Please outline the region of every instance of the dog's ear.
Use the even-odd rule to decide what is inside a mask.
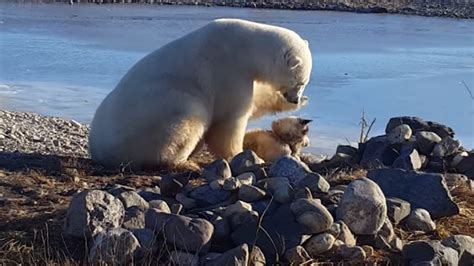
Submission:
[[[306,125],[313,121],[314,120],[304,119],[300,119],[302,118],[298,119],[299,123],[302,125]]]

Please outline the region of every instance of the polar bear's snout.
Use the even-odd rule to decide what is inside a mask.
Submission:
[[[299,104],[302,99],[303,92],[305,87],[303,86],[297,86],[297,87],[292,89],[288,91],[283,94],[284,98],[289,102],[295,104]]]

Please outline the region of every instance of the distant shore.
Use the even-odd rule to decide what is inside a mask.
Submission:
[[[474,4],[469,0],[379,0],[371,1],[349,0],[318,0],[296,1],[279,0],[263,1],[240,0],[236,1],[228,0],[181,0],[177,1],[173,0],[59,0],[59,2],[72,4],[85,3],[108,4],[147,4],[170,5],[189,5],[212,6],[220,6],[250,8],[286,9],[295,10],[318,10],[341,11],[364,13],[383,13],[428,16],[450,17],[455,18],[474,18]],[[58,0],[15,0],[10,2],[27,3],[57,3]]]

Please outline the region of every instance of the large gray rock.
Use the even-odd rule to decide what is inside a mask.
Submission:
[[[206,252],[209,247],[211,238],[213,234],[214,228],[212,224],[206,220],[198,218],[191,218],[184,216],[161,212],[150,208],[146,213],[145,218],[145,224],[146,228],[153,230],[156,232],[162,232],[168,244],[174,247],[192,252]]]
[[[172,213],[171,212],[170,208],[166,202],[167,201],[161,200],[153,200],[149,202],[149,207],[152,208],[157,209],[164,212],[168,213]]]
[[[414,230],[426,232],[430,232],[436,229],[436,225],[431,219],[429,212],[423,209],[419,208],[413,210],[410,215],[406,218],[405,223],[409,229]]]
[[[349,246],[353,246],[356,245],[356,240],[354,236],[346,224],[342,221],[338,221],[334,223],[333,223],[328,231],[330,233],[338,240],[342,241]]]
[[[439,143],[437,143],[433,149],[433,154],[434,156],[443,158],[454,154],[458,151],[461,146],[461,145],[460,141],[456,140],[449,136],[445,136]]]
[[[459,209],[452,199],[443,176],[439,174],[417,172],[398,169],[379,169],[370,171],[369,170],[368,177],[380,186],[384,194],[388,197],[396,197],[408,201],[412,208],[422,208],[427,210],[434,219],[447,216],[451,216],[459,213]]]
[[[338,247],[336,252],[336,256],[338,256],[345,260],[351,260],[349,261],[357,260],[362,261],[366,259],[366,253],[362,247],[358,246],[344,245],[342,245]]]
[[[473,180],[474,180],[474,153],[472,152],[471,152],[467,155],[469,156],[464,156],[456,166],[456,170],[464,174],[469,178]]]
[[[304,178],[297,182],[296,187],[296,188],[301,189],[307,187],[309,188],[312,193],[324,193],[329,191],[330,185],[322,176],[316,173],[309,173],[311,174],[307,174]]]
[[[454,235],[443,239],[441,243],[445,246],[455,249],[458,253],[459,257],[459,266],[469,266],[473,265],[474,259],[474,238],[470,236],[464,235]]]
[[[382,166],[391,166],[395,160],[399,155],[398,151],[392,148],[388,141],[386,136],[378,136],[370,139],[365,143],[361,144],[361,148],[363,149],[363,153],[360,161],[360,165],[365,168],[376,168]]]
[[[165,176],[159,181],[159,184],[161,195],[168,197],[175,197],[177,193],[181,192],[181,191],[188,183],[190,178],[192,177],[190,173],[179,173],[181,174],[177,174]],[[156,198],[159,199],[161,198]]]
[[[421,131],[417,133],[416,134],[416,146],[417,148],[420,152],[421,153],[425,155],[430,155],[433,150],[434,146],[442,140],[436,133],[427,131]]]
[[[344,221],[354,234],[368,235],[377,233],[382,226],[387,216],[387,209],[385,196],[377,184],[366,178],[361,178],[350,183],[347,188],[336,212],[337,219]]]
[[[391,221],[395,224],[399,224],[398,223],[409,215],[411,211],[411,207],[410,203],[404,200],[397,198],[392,197],[388,197],[386,198],[387,208],[387,215],[390,220]]]
[[[401,152],[400,156],[396,159],[392,165],[393,168],[398,168],[408,170],[417,170],[421,169],[422,165],[421,157],[416,149],[406,149]]]
[[[421,240],[419,241],[415,241],[405,245],[402,252],[403,259],[404,265],[418,265],[418,263],[432,263],[431,265],[439,265],[458,266],[458,255],[457,251],[449,247],[444,246],[438,241]],[[431,264],[423,264],[425,265],[429,265]]]
[[[442,124],[436,122],[428,121],[424,121],[423,119],[416,117],[411,117],[405,116],[403,117],[395,117],[390,119],[386,127],[386,133],[390,132],[394,128],[402,124],[406,124],[410,126],[412,130],[416,133],[420,131],[430,131],[435,133],[442,138],[446,136],[454,137],[454,131],[450,128]]]
[[[124,221],[122,225],[122,226],[127,229],[141,229],[145,227],[145,215],[146,209],[143,208],[138,206],[134,206],[127,209],[126,208]]]
[[[329,212],[320,202],[316,200],[306,199],[301,198],[296,200],[292,203],[290,207],[298,222],[299,223],[308,229],[308,234],[316,234],[320,233],[329,229],[333,222],[332,216]]]
[[[137,238],[133,234],[133,233],[125,229],[119,228],[115,228],[110,230],[101,232],[94,238],[94,242],[90,250],[90,256],[94,264],[127,265],[134,260],[133,259],[135,252],[140,248],[140,244]]]
[[[202,177],[208,181],[209,182],[211,182],[218,179],[226,179],[231,177],[232,176],[231,169],[227,161],[223,159],[218,159],[203,168],[202,175]]]
[[[117,198],[121,200],[125,208],[129,208],[133,206],[137,206],[142,208],[147,209],[149,206],[148,202],[143,199],[137,192],[133,191],[124,191],[117,196]]]
[[[264,217],[261,225],[269,235],[257,229],[258,227],[258,223],[254,223],[242,225],[232,233],[231,237],[235,245],[239,245],[245,243],[252,246],[256,239],[256,245],[259,246],[264,254],[268,264],[274,263],[277,256],[282,256],[286,250],[302,244],[308,237],[305,233],[305,228],[298,223],[296,221],[290,209],[290,204],[286,204],[279,206],[273,213],[268,214]]]
[[[316,235],[312,237],[304,243],[304,247],[305,249],[311,257],[316,257],[328,251],[332,248],[333,245],[335,240],[336,240],[334,236],[328,233],[321,233],[323,234]]]
[[[387,140],[392,144],[398,144],[407,142],[411,138],[412,134],[412,130],[409,125],[405,124],[402,124],[395,127],[389,132],[387,134]]]
[[[275,201],[279,203],[287,203],[292,200],[294,195],[294,191],[288,179],[283,177],[275,177],[271,178],[266,178],[259,181],[258,185],[263,188],[273,196]]]
[[[98,190],[87,190],[77,194],[73,197],[68,208],[63,229],[65,234],[76,237],[89,237],[94,236],[100,232],[110,228],[120,227],[124,219],[125,211],[122,202],[110,194],[106,192]]]
[[[189,193],[189,197],[190,197],[196,200],[198,206],[200,207],[204,207],[217,204],[218,203],[222,202],[229,198],[231,194],[231,192],[221,189],[214,190],[208,185],[203,185],[196,188]]]
[[[250,257],[250,255],[249,248],[247,244],[241,244],[235,248],[231,249],[214,259],[206,262],[205,266],[220,266],[227,265],[244,266],[248,265]]]
[[[266,193],[265,191],[255,186],[249,185],[244,185],[242,186],[241,186],[238,192],[238,195],[239,199],[247,202],[251,202],[259,200],[265,197]]]
[[[264,161],[256,155],[253,151],[249,150],[246,150],[238,154],[232,159],[230,163],[230,167],[234,176],[237,176],[250,170],[254,170],[256,166],[258,166],[264,163]]]
[[[291,184],[295,184],[307,176],[307,174],[312,173],[312,172],[305,163],[299,161],[295,158],[290,156],[282,156],[274,162],[271,166],[269,170],[269,175],[272,177],[283,177],[288,179]]]

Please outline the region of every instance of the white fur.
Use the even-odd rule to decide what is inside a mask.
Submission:
[[[187,35],[168,44],[148,55],[131,68],[112,92],[106,97],[97,110],[91,125],[90,139],[90,152],[93,160],[109,166],[116,166],[122,163],[130,163],[134,167],[141,167],[161,165],[175,165],[185,162],[201,140],[205,141],[211,151],[221,158],[229,158],[242,151],[242,144],[248,119],[252,112],[261,115],[272,111],[255,111],[256,102],[269,100],[264,97],[253,98],[253,82],[264,83],[272,89],[295,99],[299,98],[309,80],[312,64],[311,55],[307,43],[294,32],[283,28],[235,19],[219,19]]]

